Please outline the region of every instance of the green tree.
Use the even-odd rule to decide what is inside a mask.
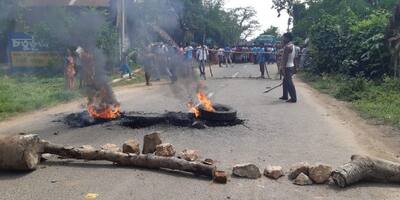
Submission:
[[[263,32],[262,35],[271,35],[275,37],[279,37],[280,35],[278,27],[274,26],[271,26]]]

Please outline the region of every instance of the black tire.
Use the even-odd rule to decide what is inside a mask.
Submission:
[[[226,105],[218,104],[214,104],[213,106],[216,111],[214,112],[212,112],[206,111],[202,105],[199,106],[200,115],[200,119],[210,121],[227,122],[231,121],[235,121],[237,118],[237,111],[231,107]]]

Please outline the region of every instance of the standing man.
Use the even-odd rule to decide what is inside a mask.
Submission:
[[[200,48],[197,50],[196,55],[197,58],[199,62],[199,66],[200,76],[203,76],[204,80],[206,79],[205,68],[205,66],[207,61],[208,53],[209,55],[207,47],[203,44],[202,44]]]
[[[75,88],[75,81],[76,67],[75,63],[74,58],[70,49],[67,49],[65,59],[65,69],[66,89],[71,90]]]
[[[284,100],[286,100],[286,102],[291,103],[295,103],[297,102],[297,98],[296,91],[292,78],[295,69],[295,63],[296,51],[295,46],[292,41],[293,41],[293,34],[288,32],[283,35],[283,43],[284,49],[281,68],[284,77],[283,80],[283,96],[279,99]],[[289,96],[287,95],[290,95],[290,99],[288,98]]]
[[[129,74],[129,79],[132,79],[132,72],[129,65],[129,53],[125,52],[124,51],[120,65],[121,77],[122,78],[123,78],[125,74]]]
[[[231,58],[232,54],[232,50],[229,45],[225,47],[224,50],[224,54],[226,67],[228,67],[228,66],[230,63],[232,67],[233,66],[232,57]]]
[[[264,79],[265,79],[265,72],[267,72],[268,79],[269,78],[270,78],[268,71],[266,67],[266,55],[265,48],[261,47],[259,48],[258,57],[258,61],[260,69],[261,74],[261,78]]]
[[[224,62],[224,49],[223,48],[219,48],[217,51],[218,60],[219,66],[220,67],[222,67],[222,63]]]

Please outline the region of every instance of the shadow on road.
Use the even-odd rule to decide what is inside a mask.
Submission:
[[[119,166],[116,164],[109,163],[103,162],[91,162],[93,161],[87,162],[76,162],[73,160],[66,160],[64,161],[47,161],[42,163],[42,165],[47,166],[59,166],[76,168],[87,169],[91,168],[89,169],[103,168],[112,170],[119,169],[127,169],[137,171],[139,170],[143,172],[159,173],[162,174],[176,177],[187,178],[191,179],[195,178],[199,180],[210,181],[210,178],[186,172],[179,171],[166,169],[152,169],[135,167],[131,167]],[[1,179],[1,173],[0,175],[0,181]]]

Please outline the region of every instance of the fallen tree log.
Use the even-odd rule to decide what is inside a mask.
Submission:
[[[37,135],[14,135],[10,136],[0,136],[0,169],[5,170],[34,170],[37,166],[40,161],[40,155],[41,149],[40,140]]]
[[[51,143],[47,141],[42,141],[44,148],[44,153],[48,153],[58,155],[67,158],[90,160],[103,160],[112,162],[117,164],[121,166],[126,166],[146,168],[155,169],[165,169],[176,170],[193,173],[197,175],[205,176],[213,179],[214,172],[216,169],[216,167],[212,165],[211,166],[196,162],[190,162],[183,159],[179,159],[174,157],[166,157],[156,156],[152,154],[139,155],[133,154],[127,154],[119,152],[92,149],[78,148],[56,144]]]
[[[367,156],[353,155],[350,162],[338,168],[332,172],[331,177],[336,184],[341,187],[345,187],[361,181],[386,182],[400,183],[400,163],[397,163],[381,159],[373,158]]]

